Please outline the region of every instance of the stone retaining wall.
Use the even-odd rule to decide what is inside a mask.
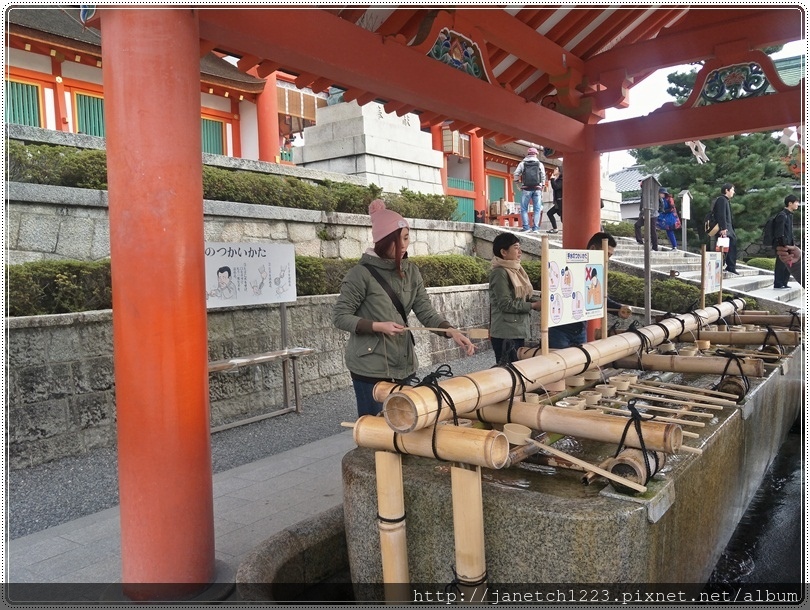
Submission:
[[[96,260],[110,256],[107,191],[19,183],[7,183],[6,223],[6,242],[7,264],[47,259]],[[372,244],[370,220],[368,216],[205,200],[203,208],[205,240],[215,242],[282,242],[295,244],[296,254],[329,258],[357,258]],[[411,226],[411,245],[409,250],[412,255],[452,254],[472,254],[474,224],[418,219],[408,219]]]
[[[112,342],[112,314],[111,310],[79,313],[6,319],[7,335],[6,377],[7,381],[8,466],[13,469],[28,467],[62,457],[86,453],[96,447],[115,444],[115,393]],[[287,305],[288,346],[313,348],[314,353],[297,361],[304,410],[307,396],[350,386],[350,380],[342,359],[346,334],[332,327],[332,309],[337,295],[300,297],[295,304]],[[280,362],[242,368],[235,373],[209,375],[212,426],[274,411],[283,404]],[[208,313],[209,357],[212,361],[281,349],[279,306],[216,309]],[[487,327],[489,315],[487,285],[427,289],[434,306],[456,325]],[[454,343],[431,333],[421,333],[416,344],[421,366],[446,362],[462,356]]]

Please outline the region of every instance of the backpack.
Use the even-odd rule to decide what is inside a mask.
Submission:
[[[533,159],[524,160],[524,166],[521,178],[522,186],[526,189],[534,189],[542,184],[540,173],[541,172],[539,160]]]
[[[715,219],[714,214],[714,205],[706,215],[704,219],[704,231],[707,236],[712,236],[716,235],[719,231],[719,225]]]
[[[762,227],[762,245],[768,248],[774,248],[774,242],[776,238],[774,231],[775,219],[783,212],[781,211],[768,218]]]

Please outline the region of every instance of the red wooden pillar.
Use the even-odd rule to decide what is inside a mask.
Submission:
[[[266,77],[265,89],[257,97],[257,120],[258,132],[259,160],[269,162],[280,162],[280,136],[278,112],[277,85],[276,73],[274,72]]]
[[[103,52],[113,298],[113,328],[118,444],[123,593],[133,599],[180,598],[198,593],[214,580],[215,571],[211,457],[209,423],[207,360],[207,324],[205,302],[199,78],[199,28],[194,9],[101,9]],[[170,583],[158,587],[140,583]]]
[[[484,142],[483,137],[476,135],[476,133],[470,133],[471,172],[475,190],[475,199],[474,208],[477,214],[486,214],[488,209],[486,176],[485,171],[484,148]]]
[[[565,195],[565,215],[569,222],[576,220],[563,231],[563,247],[569,249],[585,249],[591,236],[600,230],[601,208],[601,178],[600,155],[589,146],[584,152],[564,153],[563,187]],[[588,324],[588,341],[593,340],[595,329],[601,325],[601,320],[594,320]],[[572,226],[576,230],[569,230]]]

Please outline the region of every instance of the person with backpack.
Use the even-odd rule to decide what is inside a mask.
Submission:
[[[672,251],[677,250],[677,239],[675,234],[675,230],[680,228],[681,224],[677,212],[677,208],[673,197],[666,189],[662,187],[663,195],[659,200],[659,215],[657,221],[657,227],[665,231],[670,242]]]
[[[736,234],[733,227],[733,218],[729,200],[735,195],[735,186],[731,183],[724,183],[721,188],[721,194],[715,201],[712,208],[712,214],[714,219],[719,226],[718,237],[729,237],[729,243],[728,251],[725,256],[725,271],[731,274],[738,275],[736,268],[737,249],[736,242]]]
[[[442,334],[454,340],[469,356],[476,350],[469,338],[452,327],[441,314],[435,310],[428,297],[419,268],[406,257],[409,240],[409,225],[400,214],[386,208],[382,200],[376,199],[369,206],[374,246],[363,254],[358,264],[351,268],[343,279],[333,313],[333,326],[350,334],[345,351],[345,362],[351,376],[357,402],[358,416],[380,414],[383,405],[373,399],[373,386],[380,381],[401,382],[417,371],[418,365],[412,333],[406,329],[408,313],[413,312],[425,327],[446,329]]]
[[[522,193],[521,208],[522,232],[539,232],[540,219],[542,210],[541,195],[545,182],[545,171],[538,158],[538,149],[530,147],[525,158],[519,163],[513,175],[515,182],[520,183]],[[533,204],[533,226],[530,227],[528,214],[530,200]]]
[[[785,197],[784,202],[784,208],[768,222],[772,222],[772,229],[768,245],[772,248],[779,246],[792,246],[795,244],[793,236],[793,213],[799,206],[799,202],[796,196],[791,194]],[[774,289],[787,289],[791,274],[791,270],[782,261],[778,255],[775,260],[774,277]]]

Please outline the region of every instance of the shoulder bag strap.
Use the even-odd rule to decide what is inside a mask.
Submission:
[[[406,327],[408,326],[407,317],[403,304],[390,285],[374,267],[366,264],[362,264],[386,292],[400,315],[402,317],[403,323]],[[415,341],[412,334],[409,334],[413,345]]]

